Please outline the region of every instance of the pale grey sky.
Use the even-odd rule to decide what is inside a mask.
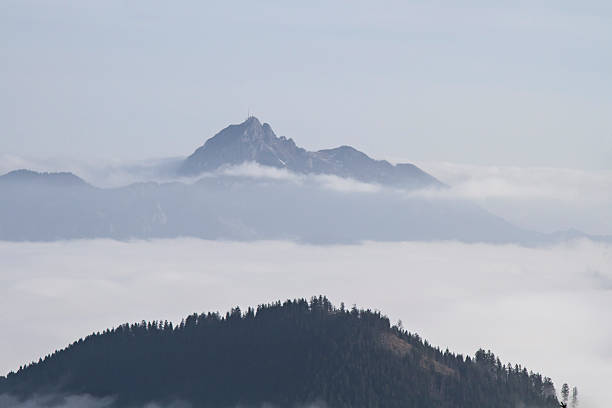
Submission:
[[[612,170],[612,3],[605,1],[554,1],[492,2],[359,1],[313,2],[259,1],[255,2],[69,1],[4,0],[0,4],[0,153],[41,157],[57,156],[85,158],[128,159],[186,155],[222,127],[242,120],[250,108],[261,120],[269,122],[278,134],[294,138],[301,145],[312,150],[348,143],[378,158],[526,166],[544,166]]]

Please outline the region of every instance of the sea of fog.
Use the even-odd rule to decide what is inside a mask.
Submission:
[[[579,388],[582,408],[607,406],[609,380],[612,376],[612,322],[608,316],[612,306],[612,245],[584,240],[541,248],[528,248],[511,245],[467,244],[454,242],[364,243],[359,245],[321,246],[302,245],[289,242],[226,242],[191,239],[127,242],[99,240],[42,243],[0,243],[0,320],[3,326],[0,338],[0,372],[4,374],[91,333],[126,322],[159,319],[178,321],[191,312],[226,311],[237,304],[242,308],[276,300],[325,294],[334,302],[381,310],[394,322],[401,319],[406,330],[418,333],[436,346],[471,355],[479,348],[491,349],[505,362],[519,363],[553,378],[558,389],[564,381]]]

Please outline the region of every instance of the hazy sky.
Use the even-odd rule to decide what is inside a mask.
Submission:
[[[309,2],[258,1],[254,2],[56,1],[3,0],[0,4],[0,154],[137,159],[187,154],[222,127],[242,120],[250,108],[261,120],[270,122],[278,134],[291,137],[311,150],[349,143],[378,158],[471,163],[603,169],[612,169],[612,3],[606,1],[558,1],[494,2],[464,1],[460,7],[457,2],[389,1],[384,3],[355,1]]]

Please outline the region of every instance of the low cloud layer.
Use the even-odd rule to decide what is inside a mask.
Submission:
[[[312,246],[283,242],[237,243],[188,239],[126,243],[102,240],[27,244],[0,242],[0,318],[2,325],[0,371],[5,373],[90,333],[126,322],[157,319],[178,320],[189,313],[216,310],[223,312],[236,305],[243,307],[281,299],[326,294],[335,302],[382,310],[394,321],[401,319],[408,330],[417,332],[434,344],[457,352],[472,354],[480,347],[492,350],[505,361],[518,362],[552,377],[558,387],[565,381],[580,388],[583,407],[604,407],[608,403],[607,386],[612,374],[612,326],[608,314],[612,307],[612,245],[582,241],[545,248],[531,248],[447,242],[431,243],[371,243],[341,246]]]
[[[362,182],[357,180],[339,177],[334,175],[316,174],[298,174],[287,170],[267,166],[263,166],[254,162],[252,162],[220,169],[217,173],[204,175],[209,177],[213,177],[217,175],[224,175],[262,179],[280,180],[289,181],[299,184],[314,184],[333,191],[346,192],[372,193],[381,191],[383,187],[379,185]]]
[[[450,163],[419,163],[422,168],[434,175],[450,187],[446,190],[419,192],[429,196],[459,198],[469,199],[498,215],[522,227],[543,232],[553,232],[559,230],[578,229],[591,234],[612,235],[612,185],[612,171],[596,171],[543,167],[484,166]]]
[[[0,407],[17,408],[77,408],[111,408],[114,399],[110,397],[104,398],[96,398],[89,395],[73,395],[69,396],[51,395],[38,396],[25,400],[21,400],[12,396],[4,395],[0,395]]]
[[[71,395],[52,394],[38,395],[25,399],[21,399],[11,395],[4,394],[0,396],[0,407],[5,408],[114,408],[115,398],[111,397],[106,397],[98,398],[87,394]],[[174,401],[166,403],[152,402],[141,405],[133,405],[129,408],[194,408],[192,403],[184,401]],[[325,402],[316,401],[303,405],[297,405],[290,408],[329,408]],[[268,403],[264,403],[257,407],[239,405],[233,408],[287,408]]]
[[[0,154],[0,176],[16,169],[28,169],[41,172],[53,172],[68,171],[75,174],[94,186],[105,188],[121,187],[132,183],[149,181],[162,182],[171,182],[175,181],[191,183],[203,177],[230,176],[293,182],[299,184],[309,183],[319,185],[330,190],[344,192],[376,192],[381,190],[381,186],[375,185],[331,175],[311,175],[299,174],[283,169],[266,166],[253,162],[245,163],[240,165],[224,167],[213,173],[207,173],[194,177],[173,177],[169,171],[178,164],[182,158],[170,158],[132,162],[110,161],[91,161],[85,162],[67,159],[36,159],[4,154]]]
[[[588,234],[601,235],[612,235],[612,182],[612,171],[596,171],[543,167],[491,166],[468,165],[452,163],[423,163],[419,166],[446,184],[449,188],[441,189],[425,189],[407,192],[411,195],[422,196],[429,198],[469,200],[522,228],[546,233],[577,229]],[[255,163],[248,163],[222,170],[218,174],[315,184],[334,191],[375,193],[389,188],[334,176],[320,175],[299,175],[286,170],[262,166]]]
[[[87,394],[71,395],[45,394],[47,395],[38,395],[28,399],[24,400],[8,395],[0,395],[0,407],[5,408],[112,408],[115,401],[114,397],[108,397],[98,398]],[[193,405],[183,401],[175,401],[161,404],[156,402],[151,402],[141,406],[133,406],[129,408],[193,408]],[[311,406],[303,408],[325,408],[323,407]],[[261,408],[276,408],[272,407],[262,406]]]

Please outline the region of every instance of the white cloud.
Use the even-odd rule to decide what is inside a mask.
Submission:
[[[572,201],[599,201],[612,199],[612,171],[589,171],[572,169],[541,167],[493,166],[482,166],[452,163],[423,163],[422,166],[451,187],[446,193],[470,199],[499,198],[504,198],[528,200],[541,198]]]
[[[383,188],[379,185],[362,182],[354,179],[339,177],[334,175],[318,174],[299,174],[283,168],[276,168],[267,166],[263,166],[255,162],[249,162],[240,165],[225,167],[211,175],[219,174],[224,175],[248,177],[262,179],[280,180],[289,181],[299,184],[309,183],[319,185],[327,189],[340,192],[356,192],[365,193],[378,192]]]
[[[596,171],[543,167],[488,166],[448,163],[431,162],[419,163],[421,167],[449,185],[450,189],[436,190],[424,190],[412,193],[431,197],[468,199],[515,224],[525,228],[545,232],[550,232],[569,229],[578,229],[591,234],[612,235],[612,171]]]
[[[430,243],[368,243],[352,246],[312,246],[283,242],[243,243],[177,239],[126,243],[102,240],[46,243],[0,243],[0,316],[4,331],[0,339],[0,371],[7,372],[90,333],[125,322],[158,319],[178,320],[189,313],[213,310],[225,311],[236,305],[243,307],[280,299],[326,294],[334,301],[379,309],[395,320],[402,319],[406,328],[419,333],[434,344],[457,352],[472,354],[479,347],[490,348],[505,361],[518,362],[552,377],[559,386],[564,380],[579,387],[584,407],[604,407],[608,400],[607,386],[612,374],[612,326],[608,314],[612,307],[612,246],[583,240],[542,249],[448,242]]]
[[[304,180],[304,176],[291,172],[286,169],[267,166],[263,166],[255,162],[248,162],[239,165],[223,167],[216,172],[216,174],[245,177],[270,179],[279,180],[287,180],[289,181],[300,182]]]
[[[336,191],[343,192],[373,193],[381,191],[384,188],[380,185],[362,182],[354,179],[346,178],[330,175],[317,175],[313,176],[314,181],[320,183],[325,188]]]

